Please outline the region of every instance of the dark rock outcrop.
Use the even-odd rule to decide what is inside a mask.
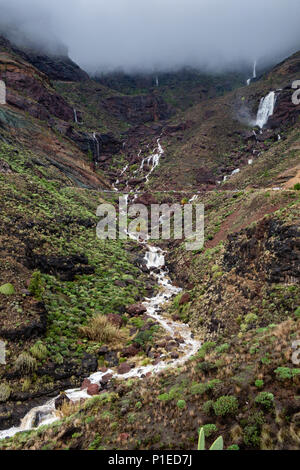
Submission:
[[[171,117],[172,113],[172,109],[160,96],[153,94],[149,95],[127,96],[115,96],[107,98],[103,101],[104,106],[111,114],[132,124],[139,124],[167,119]]]

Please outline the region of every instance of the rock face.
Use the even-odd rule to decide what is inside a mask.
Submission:
[[[139,124],[166,119],[172,116],[172,110],[168,104],[159,96],[155,94],[149,95],[127,96],[115,96],[107,98],[104,102],[104,106],[111,114],[132,124]]]
[[[292,96],[295,91],[295,89],[288,87],[282,91],[278,93],[276,104],[273,116],[269,118],[267,126],[272,129],[280,128],[281,126],[295,124],[300,114],[300,105],[295,105],[292,100]]]
[[[65,121],[73,121],[74,117],[73,110],[64,99],[53,90],[47,76],[38,71],[29,64],[18,59],[4,52],[0,52],[0,78],[5,82],[7,89],[7,103],[20,109],[27,112],[38,119],[45,120],[49,119],[51,115],[56,117]]]
[[[35,67],[39,70],[47,75],[51,80],[70,81],[78,82],[81,81],[88,80],[89,78],[88,74],[85,72],[67,56],[53,56],[42,54],[33,51],[29,52],[28,50],[25,54],[27,61],[31,63]]]
[[[261,280],[263,278],[270,283],[281,282],[288,282],[292,279],[300,279],[300,254],[299,229],[295,226],[285,226],[279,220],[273,219],[262,219],[254,228],[250,228],[243,230],[239,233],[231,234],[228,238],[229,242],[224,257],[224,267],[229,271],[235,268],[237,274],[242,275],[246,274],[254,278],[258,274]]]

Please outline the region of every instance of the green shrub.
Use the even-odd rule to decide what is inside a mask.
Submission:
[[[232,451],[236,451],[240,450],[239,446],[235,444],[232,445],[227,448],[227,450]]]
[[[230,349],[230,345],[227,343],[225,343],[221,345],[216,348],[216,350],[217,354],[221,354],[229,350]]]
[[[214,402],[213,400],[209,400],[205,402],[204,403],[202,407],[202,411],[206,414],[209,415],[211,412],[213,408]]]
[[[260,405],[266,409],[270,409],[274,407],[274,396],[272,393],[266,392],[260,392],[255,399],[255,403],[259,405]]]
[[[38,300],[42,300],[42,298],[44,291],[44,284],[42,279],[41,274],[39,271],[35,271],[32,275],[29,286],[29,290],[32,295]]]
[[[18,357],[15,364],[15,367],[17,371],[25,374],[29,374],[33,372],[37,369],[37,363],[36,359],[32,357],[29,353],[25,352],[22,352]]]
[[[48,352],[47,348],[41,341],[37,341],[34,345],[30,350],[31,355],[35,358],[39,360],[42,360],[47,358]]]
[[[177,403],[177,407],[180,409],[184,409],[186,406],[186,401],[184,400],[178,400]]]
[[[255,386],[258,388],[263,388],[264,384],[264,381],[260,379],[257,379],[255,382]]]
[[[161,401],[169,401],[170,399],[169,395],[168,393],[164,393],[160,395],[159,394],[158,399]]]
[[[4,384],[0,384],[0,402],[6,402],[9,398],[11,394],[11,390],[9,386],[10,385]]]
[[[192,395],[200,395],[204,394],[207,390],[207,387],[205,383],[197,383],[192,385],[190,390]]]
[[[216,432],[217,432],[218,429],[216,425],[214,424],[207,424],[203,426],[205,437],[208,438]]]
[[[222,396],[215,401],[217,402],[214,402],[213,407],[214,411],[217,416],[224,416],[230,414],[236,414],[236,413],[238,409],[238,401],[236,397],[232,396]]]
[[[295,184],[293,189],[299,191],[300,189],[300,183],[297,183]]]
[[[295,318],[300,318],[300,307],[299,307],[295,310],[294,315],[297,317]]]
[[[208,352],[216,346],[216,343],[214,342],[207,342],[202,345],[202,346],[199,350],[197,354],[197,357],[202,358],[204,358],[207,352]]]
[[[294,369],[286,367],[279,367],[274,371],[279,380],[286,380],[291,379],[297,376],[298,375],[300,375],[300,369],[298,368],[294,368]]]

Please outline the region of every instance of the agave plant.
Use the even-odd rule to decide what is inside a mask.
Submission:
[[[223,450],[224,446],[223,440],[222,436],[221,436],[217,438],[211,446],[209,450]],[[205,437],[204,428],[202,427],[199,432],[198,448],[196,449],[201,450],[205,450]]]

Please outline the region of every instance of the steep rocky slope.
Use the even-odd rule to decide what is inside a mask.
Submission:
[[[1,449],[190,449],[196,447],[198,426],[204,425],[209,442],[222,433],[227,448],[258,449],[299,449],[299,386],[300,374],[296,342],[299,338],[299,255],[299,165],[300,158],[299,107],[291,102],[293,80],[298,79],[300,57],[297,53],[248,86],[235,89],[241,77],[216,77],[205,94],[205,77],[185,72],[159,78],[159,88],[152,78],[104,77],[92,81],[70,64],[73,81],[62,72],[60,59],[39,55],[38,59],[2,40],[0,44],[0,77],[7,83],[7,105],[0,107],[0,168],[2,212],[1,227],[1,285],[12,284],[11,294],[0,293],[0,336],[7,344],[7,365],[0,365],[0,430],[16,424],[26,411],[62,390],[81,385],[84,377],[97,370],[126,365],[129,357],[137,364],[153,364],[161,353],[171,358],[175,348],[170,338],[146,316],[139,302],[156,291],[155,282],[143,264],[144,251],[133,242],[101,241],[95,238],[96,206],[103,201],[116,203],[118,194],[105,192],[118,177],[120,190],[141,189],[137,202],[179,202],[183,205],[195,194],[205,205],[205,244],[202,250],[187,252],[181,240],[160,243],[168,254],[168,265],[174,282],[184,291],[164,306],[164,312],[177,321],[186,322],[203,342],[202,348],[184,365],[141,380],[118,381],[107,379],[101,394],[84,403],[70,404],[61,396],[61,421],[0,442]],[[262,133],[253,131],[259,101],[272,90],[278,90],[275,111]],[[117,340],[97,339],[91,334],[93,315],[106,314]],[[153,161],[143,160],[162,148],[158,166],[149,174]],[[235,168],[241,171],[223,181]]]

